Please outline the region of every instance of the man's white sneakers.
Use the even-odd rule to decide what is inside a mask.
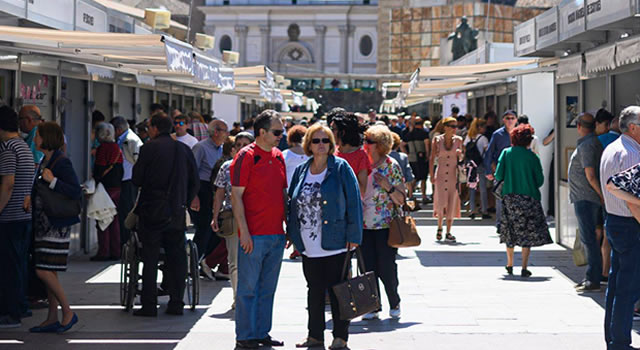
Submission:
[[[398,304],[398,306],[396,308],[390,309],[389,314],[390,317],[395,319],[399,319],[401,317],[401,313],[400,304]]]

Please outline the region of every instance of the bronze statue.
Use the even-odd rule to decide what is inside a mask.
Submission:
[[[465,15],[461,19],[461,23],[456,27],[456,31],[452,33],[448,36],[448,40],[453,40],[452,47],[453,60],[457,60],[466,54],[476,49],[477,47],[477,40],[478,30],[471,28],[467,23],[468,21]]]

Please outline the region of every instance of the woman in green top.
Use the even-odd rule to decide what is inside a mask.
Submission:
[[[507,264],[506,269],[509,275],[513,275],[514,249],[515,245],[522,247],[522,266],[521,277],[531,277],[531,272],[527,270],[530,248],[546,244],[553,243],[548,228],[540,201],[541,197],[539,189],[544,181],[542,167],[538,156],[528,149],[533,138],[534,130],[529,124],[523,124],[512,130],[510,134],[512,147],[504,149],[499,158],[495,174],[496,181],[503,181],[502,191],[503,203],[503,216],[498,225],[498,231],[501,243],[505,243],[507,247]]]

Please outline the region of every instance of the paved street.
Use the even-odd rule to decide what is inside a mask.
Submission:
[[[531,269],[533,276],[525,281],[519,278],[520,269],[516,266],[514,278],[504,275],[505,254],[489,221],[459,220],[453,232],[460,242],[454,246],[434,242],[435,229],[430,210],[416,214],[424,244],[416,249],[402,249],[398,261],[403,314],[399,322],[388,319],[388,304],[383,296],[384,310],[380,321],[355,321],[351,327],[350,348],[355,349],[578,349],[582,350],[605,349],[602,330],[604,292],[581,296],[575,293],[573,286],[582,277],[582,269],[572,265],[570,251],[556,245],[533,249]],[[233,314],[230,310],[232,293],[229,283],[201,281],[201,304],[195,312],[185,310],[184,317],[166,316],[162,305],[158,319],[140,319],[124,313],[118,303],[119,264],[90,263],[86,257],[73,259],[69,272],[62,274],[70,299],[80,319],[79,325],[66,335],[31,335],[26,330],[45,318],[46,310],[36,310],[33,318],[25,319],[22,329],[0,332],[0,348],[69,348],[142,349],[232,349],[234,342]],[[306,335],[306,290],[300,261],[284,260],[276,300],[272,336],[285,340],[287,349],[294,349],[294,344]],[[640,345],[640,337],[634,333],[634,345]],[[327,331],[325,340],[330,343],[331,333]]]

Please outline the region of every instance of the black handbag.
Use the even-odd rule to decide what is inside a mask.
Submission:
[[[347,251],[343,267],[342,278],[345,281],[335,285],[332,288],[339,304],[340,320],[350,320],[368,313],[378,311],[381,307],[376,278],[374,272],[365,272],[364,261],[359,247],[352,251]],[[354,252],[356,253],[358,268],[360,275],[347,280],[347,272],[350,267],[351,259]]]
[[[502,193],[503,183],[504,185],[504,180],[496,181],[498,180],[496,180],[493,187],[492,192],[496,199],[501,200],[503,199]]]
[[[50,188],[48,183],[47,183],[39,177],[35,183],[37,194],[42,200],[44,213],[47,217],[54,218],[68,218],[80,215],[82,208],[82,199],[73,199]],[[59,156],[52,164],[45,166],[51,170],[58,160],[64,156]]]

